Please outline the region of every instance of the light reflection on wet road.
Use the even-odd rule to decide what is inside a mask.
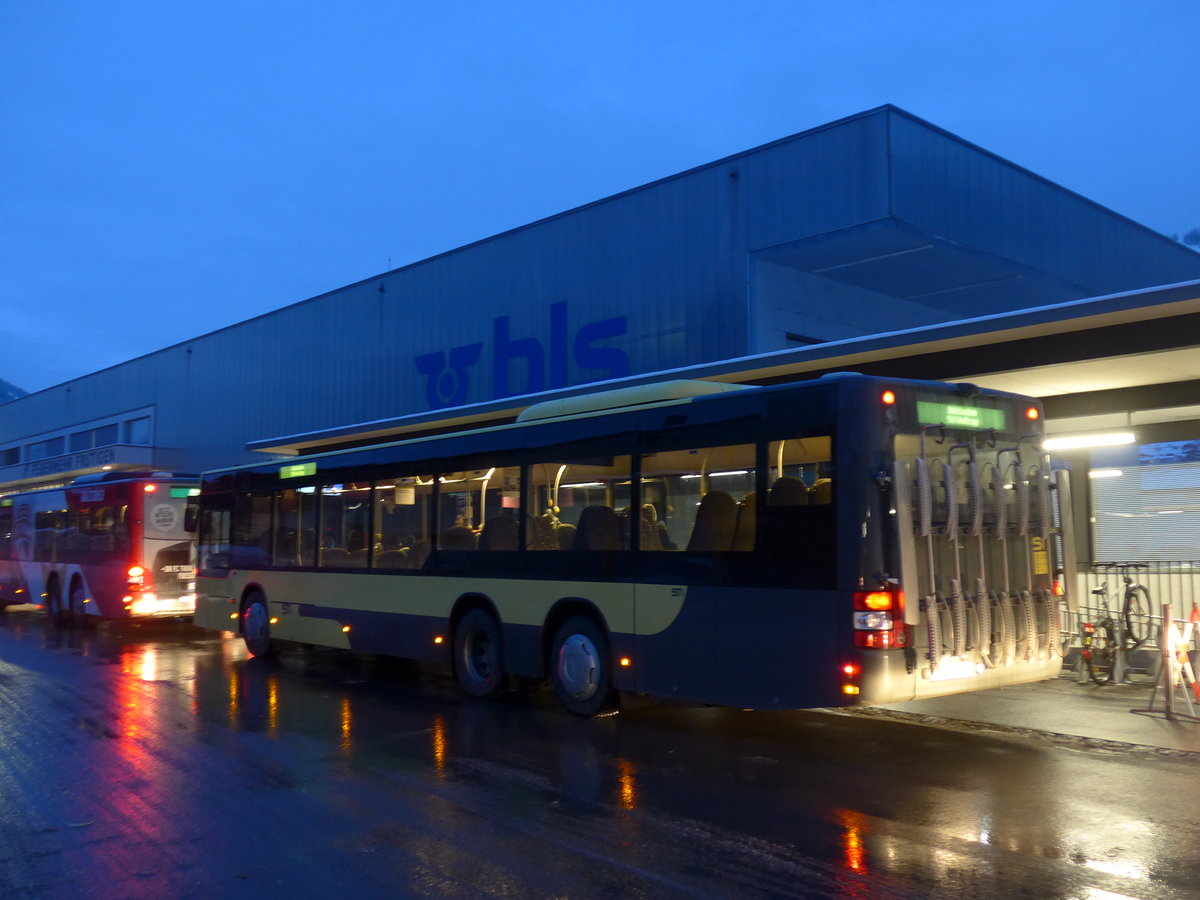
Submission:
[[[489,703],[467,701],[443,675],[399,662],[296,649],[275,662],[246,659],[241,643],[170,624],[56,633],[39,614],[19,612],[0,619],[0,898],[121,898],[277,896],[552,897],[1138,898],[1200,897],[1200,758],[1184,755],[1123,754],[951,731],[887,720],[816,712],[768,713],[652,706],[589,722],[566,715],[544,691]]]

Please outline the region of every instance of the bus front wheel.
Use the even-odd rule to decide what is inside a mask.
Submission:
[[[499,692],[503,682],[503,656],[500,626],[490,612],[475,607],[466,613],[455,632],[454,664],[457,679],[462,688],[472,697],[483,698],[493,696]]]
[[[252,593],[245,598],[241,616],[241,629],[244,642],[251,655],[255,657],[263,657],[273,655],[276,649],[274,641],[270,638],[270,627],[269,614],[265,597],[260,593]]]
[[[608,641],[603,629],[592,619],[584,616],[571,616],[557,631],[551,649],[550,668],[552,684],[559,699],[571,714],[588,717],[597,715],[610,705],[613,693],[611,663]]]

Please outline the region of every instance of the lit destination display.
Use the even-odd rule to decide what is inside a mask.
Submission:
[[[917,406],[918,421],[922,425],[944,425],[948,427],[980,430],[993,429],[1004,431],[1007,427],[1007,418],[1004,410],[980,408],[967,405],[928,401],[918,401]]]

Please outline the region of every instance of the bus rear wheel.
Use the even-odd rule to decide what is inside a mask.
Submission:
[[[86,609],[87,593],[84,589],[82,581],[77,578],[72,583],[69,599],[69,617],[73,624],[80,627],[85,627],[88,623]]]
[[[485,698],[499,693],[503,683],[503,651],[500,627],[494,616],[479,607],[468,611],[459,624],[455,632],[454,661],[455,674],[461,687],[472,697]]]
[[[551,647],[550,664],[551,681],[558,698],[571,714],[587,717],[594,716],[610,707],[613,695],[611,662],[608,641],[603,629],[591,618],[577,615],[567,619],[557,631]]]
[[[241,616],[241,628],[243,640],[250,654],[255,657],[264,657],[273,655],[276,651],[276,644],[270,636],[270,620],[265,598],[261,593],[255,592],[248,595],[244,601]]]
[[[46,583],[45,606],[51,624],[58,627],[64,627],[69,625],[69,612],[63,607],[62,590],[61,585],[57,577],[52,575]]]

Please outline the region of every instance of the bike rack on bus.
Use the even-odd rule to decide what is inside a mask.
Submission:
[[[942,424],[922,426],[920,438],[920,455],[915,461],[916,472],[917,506],[916,526],[917,536],[925,538],[928,569],[928,591],[922,595],[921,606],[925,610],[928,647],[929,676],[936,673],[941,656],[940,607],[945,603],[937,589],[937,572],[934,545],[932,482],[926,452],[926,435],[936,430],[942,434],[936,443],[941,444],[945,442],[945,428]]]

